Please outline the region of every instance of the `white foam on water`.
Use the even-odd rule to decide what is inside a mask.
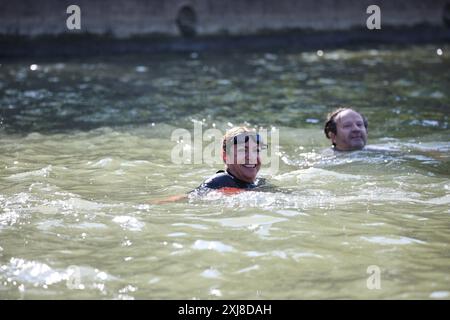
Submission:
[[[193,249],[200,250],[211,250],[216,251],[222,253],[235,251],[235,249],[231,246],[225,244],[219,241],[214,241],[196,240],[194,244],[192,246]]]
[[[418,244],[425,244],[426,242],[419,240],[407,237],[404,237],[392,238],[381,236],[374,236],[372,237],[359,237],[362,239],[369,242],[384,245],[404,245],[417,243]]]
[[[252,266],[238,270],[236,273],[240,274],[241,273],[245,273],[261,269],[259,265],[252,265]]]
[[[87,163],[90,167],[99,168],[104,168],[110,165],[113,161],[113,159],[108,157],[103,159],[102,159],[94,163],[90,161]]]
[[[208,268],[210,269],[205,269],[201,274],[202,277],[215,279],[220,277],[221,276],[221,272],[216,269],[212,268]]]
[[[430,298],[441,299],[448,298],[450,295],[450,293],[447,291],[435,291],[430,294]]]
[[[54,284],[67,279],[67,274],[64,272],[59,272],[54,270],[46,264],[35,261],[31,261],[14,257],[10,259],[9,264],[1,266],[1,269],[7,277],[14,279],[18,281],[40,285],[49,285]]]
[[[222,219],[208,219],[208,221],[217,222],[226,227],[234,227],[238,228],[245,227],[254,227],[251,229],[256,229],[255,226],[264,225],[269,225],[288,220],[285,218],[275,217],[264,215],[260,215],[256,214],[249,217],[224,218]]]
[[[145,225],[145,223],[139,221],[137,218],[129,216],[118,216],[114,218],[113,217],[112,221],[119,224],[123,229],[133,231],[141,231]]]
[[[50,172],[52,172],[52,165],[51,165],[46,166],[46,167],[36,170],[24,172],[10,175],[9,177],[6,177],[6,179],[11,180],[20,181],[18,180],[23,180],[29,178],[39,177],[43,177],[45,178],[49,176]]]

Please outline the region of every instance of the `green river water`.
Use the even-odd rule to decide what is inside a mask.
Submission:
[[[450,46],[438,45],[366,48],[318,52],[295,52],[129,56],[71,59],[0,61],[0,299],[397,299],[450,299],[450,151],[449,132],[450,98]],[[227,195],[214,193],[202,198],[194,198],[158,205],[155,200],[188,192],[224,165],[173,163],[171,153],[180,142],[190,150],[188,141],[171,141],[175,129],[219,129],[222,133],[229,127],[240,124],[279,132],[279,151],[271,156],[279,161],[276,167],[263,166],[262,174],[270,184],[266,189]],[[330,146],[321,129],[327,112],[340,105],[352,105],[369,119],[368,150],[333,155],[323,151]]]

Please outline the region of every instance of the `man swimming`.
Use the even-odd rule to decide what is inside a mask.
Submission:
[[[233,193],[262,186],[266,180],[257,178],[261,165],[260,151],[267,147],[260,135],[253,130],[245,127],[233,127],[226,132],[222,140],[222,156],[225,166],[225,170],[220,170],[214,175],[206,180],[198,187],[187,194],[177,195],[162,199],[152,201],[153,204],[160,204],[182,200],[190,196],[202,196],[213,190],[219,190],[225,193]]]
[[[260,150],[266,147],[259,134],[252,130],[245,127],[234,127],[226,132],[223,138],[222,145],[222,158],[225,164],[225,170],[220,170],[214,175],[203,182],[194,192],[205,191],[212,189],[232,188],[243,189],[252,189],[262,184],[262,180],[256,178],[261,166]]]
[[[363,115],[350,108],[339,108],[328,115],[328,117],[324,127],[325,136],[332,141],[333,149],[339,151],[349,151],[360,150],[364,148],[367,142],[368,126],[368,121]]]

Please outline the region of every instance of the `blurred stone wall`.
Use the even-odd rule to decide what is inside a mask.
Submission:
[[[136,36],[159,35],[166,36],[221,35],[225,34],[242,35],[277,32],[297,29],[308,30],[345,30],[366,28],[366,19],[370,16],[366,12],[368,5],[377,4],[381,9],[381,27],[399,27],[423,25],[449,27],[450,19],[450,0],[125,0],[0,0],[0,35],[25,35],[29,36],[80,33],[106,34],[121,38]],[[66,19],[70,16],[66,12],[67,7],[74,4],[81,8],[81,30],[67,30]]]

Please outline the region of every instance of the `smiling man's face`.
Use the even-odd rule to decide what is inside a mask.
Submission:
[[[335,134],[331,132],[330,137],[335,146],[337,150],[345,151],[358,150],[363,149],[366,144],[367,140],[367,131],[364,125],[364,121],[361,115],[354,111],[349,109],[341,112],[337,115],[335,119],[336,125],[336,129],[337,133]]]
[[[260,151],[260,147],[258,143],[251,137],[245,142],[234,144],[232,153],[227,153],[224,160],[226,161],[228,172],[238,179],[245,182],[252,183],[256,180],[257,173],[259,172],[261,166]]]

